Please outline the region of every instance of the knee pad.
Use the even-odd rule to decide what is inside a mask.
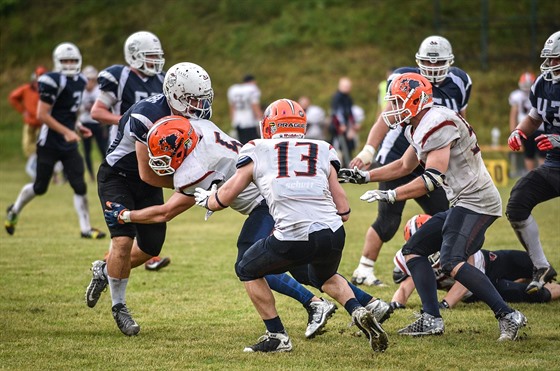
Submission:
[[[87,191],[87,187],[86,183],[82,180],[80,181],[75,183],[71,185],[74,191],[74,193],[80,196],[86,195]]]
[[[455,267],[459,264],[463,262],[465,262],[465,265],[469,263],[464,261],[462,260],[456,259],[452,259],[448,261],[444,261],[440,260],[441,267],[442,273],[449,277],[451,277],[451,273]]]
[[[382,241],[385,243],[389,241],[394,237],[398,230],[400,226],[401,220],[401,216],[392,214],[388,214],[381,221],[379,216],[373,224],[372,223],[372,228],[376,231]]]
[[[39,196],[45,194],[48,188],[49,184],[49,182],[40,181],[36,181],[33,185],[33,190],[35,194]]]

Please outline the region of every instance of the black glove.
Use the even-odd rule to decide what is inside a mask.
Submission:
[[[360,170],[356,167],[353,169],[343,168],[338,171],[338,179],[339,183],[345,183],[362,184],[369,183],[370,179],[369,171],[364,171]]]
[[[405,309],[406,307],[406,306],[398,302],[397,302],[394,301],[390,303],[390,307],[394,310],[399,309]]]

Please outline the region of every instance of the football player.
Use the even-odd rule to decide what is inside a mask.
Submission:
[[[78,216],[82,238],[99,239],[105,237],[105,233],[91,227],[87,197],[87,186],[84,179],[84,163],[78,148],[80,137],[76,129],[85,137],[91,136],[91,131],[80,125],[76,125],[78,110],[86,84],[86,77],[81,73],[82,57],[77,46],[68,42],[57,45],[53,52],[54,71],[46,73],[40,76],[38,81],[39,93],[39,102],[37,108],[37,119],[43,123],[37,144],[37,170],[36,177],[33,183],[26,184],[21,190],[14,204],[8,207],[5,228],[10,235],[14,234],[19,215],[24,207],[37,196],[45,194],[48,188],[56,163],[60,160],[64,167],[64,172],[74,192],[74,206]]]
[[[98,192],[103,210],[108,202],[116,202],[130,209],[141,208],[163,204],[163,193],[161,187],[173,188],[173,179],[169,176],[158,177],[150,168],[146,142],[149,129],[161,118],[172,114],[190,118],[210,118],[212,110],[213,91],[210,78],[202,67],[191,63],[176,64],[167,73],[164,80],[167,85],[166,93],[151,96],[134,104],[123,116],[120,120],[118,133],[98,171]],[[120,330],[126,335],[135,335],[140,331],[140,327],[132,318],[126,306],[125,294],[131,268],[143,264],[154,256],[158,256],[165,240],[166,226],[164,222],[153,224],[108,224],[111,233],[112,245],[106,263],[100,260],[94,262],[92,266],[93,277],[86,291],[86,302],[89,307],[95,306],[102,292],[108,284],[111,292],[113,316]]]
[[[433,101],[435,105],[441,105],[449,108],[465,117],[472,84],[471,79],[467,73],[460,68],[452,66],[454,59],[451,43],[445,38],[440,36],[430,36],[422,41],[416,54],[416,62],[419,67],[404,67],[398,68],[389,76],[387,86],[402,74],[412,72],[420,74],[431,82],[433,90]],[[383,285],[382,281],[375,276],[374,265],[378,257],[383,244],[391,240],[399,229],[401,222],[405,201],[400,201],[393,204],[379,203],[378,208],[377,218],[366,232],[361,259],[352,276],[352,280],[355,284],[374,285]],[[408,145],[402,129],[390,130],[385,124],[380,114],[370,130],[366,144],[363,149],[350,163],[350,167],[357,167],[361,169],[369,168],[375,160],[381,165],[386,165],[402,157]],[[448,208],[448,202],[442,189],[437,189],[428,196],[413,198],[421,207],[425,214],[433,215]],[[423,169],[419,167],[409,175],[404,177],[379,184],[379,189],[385,190],[394,188],[407,183],[423,173]],[[385,106],[385,112],[391,108]]]
[[[119,121],[124,113],[135,103],[147,97],[162,93],[162,87],[164,76],[163,68],[165,63],[164,52],[159,38],[151,32],[145,31],[140,31],[132,34],[127,38],[124,44],[124,57],[127,65],[113,65],[101,71],[98,77],[100,93],[91,110],[91,115],[94,120],[104,124],[110,125],[108,142],[109,146],[118,144],[113,142],[119,133],[118,127]],[[166,266],[171,262],[168,257],[161,258],[157,255],[145,263],[146,270],[158,270]]]
[[[527,116],[517,126],[508,139],[508,146],[514,151],[519,151],[523,142],[530,136],[544,123],[544,133],[534,139],[539,149],[547,152],[544,164],[531,171],[526,175],[518,180],[511,191],[506,210],[506,215],[517,237],[530,256],[535,268],[532,281],[526,289],[529,293],[538,291],[545,283],[550,282],[558,275],[545,256],[539,235],[538,227],[536,221],[531,214],[532,209],[539,204],[546,201],[560,196],[560,31],[557,31],[547,39],[541,52],[541,58],[546,58],[540,66],[542,73],[532,86],[529,97],[532,107]]]
[[[560,298],[560,285],[555,283],[548,283],[533,295],[526,293],[526,288],[532,277],[532,263],[526,251],[512,250],[502,250],[490,251],[482,249],[469,257],[468,262],[487,275],[502,297],[507,302],[545,303]],[[453,308],[459,301],[472,302],[479,300],[462,285],[443,273],[440,262],[440,253],[436,252],[428,257],[436,277],[438,290],[444,290],[448,292],[440,302],[440,308],[444,309]],[[394,258],[395,267],[393,271],[393,282],[400,285],[392,297],[391,306],[395,309],[404,308],[415,287],[401,250],[398,250]]]
[[[401,126],[410,145],[401,158],[387,165],[368,171],[356,169],[341,169],[339,173],[342,181],[351,181],[359,184],[397,179],[409,174],[421,164],[424,169],[423,174],[409,182],[394,189],[368,191],[360,197],[362,201],[392,203],[422,196],[442,187],[453,207],[432,216],[403,246],[402,251],[422,303],[423,311],[417,320],[398,332],[403,335],[435,335],[444,333],[444,324],[440,314],[436,282],[428,256],[440,250],[442,272],[454,278],[489,306],[498,320],[500,331],[499,341],[515,340],[521,327],[526,325],[527,319],[522,313],[508,306],[485,274],[466,262],[468,258],[482,247],[486,230],[502,213],[500,195],[484,164],[474,130],[460,114],[446,107],[433,104],[431,84],[425,77],[415,73],[404,73],[392,81],[387,97],[389,109],[382,114],[384,122],[391,128]]]
[[[273,233],[257,241],[245,252],[236,266],[236,272],[264,323],[267,331],[257,344],[245,348],[244,352],[283,352],[292,350],[292,343],[276,310],[273,295],[264,277],[269,274],[277,274],[307,264],[310,283],[315,287],[327,293],[343,306],[352,317],[355,324],[366,334],[373,351],[384,351],[387,347],[387,335],[376,320],[374,315],[357,300],[348,282],[337,273],[345,241],[343,222],[349,218],[350,210],[344,191],[337,181],[337,170],[340,164],[335,149],[325,141],[305,140],[306,120],[305,112],[296,101],[281,99],[270,104],[265,111],[261,126],[262,139],[251,141],[242,148],[237,163],[237,172],[218,189],[195,188],[196,204],[214,212],[231,206],[250,184],[255,183],[269,207],[274,223]]]

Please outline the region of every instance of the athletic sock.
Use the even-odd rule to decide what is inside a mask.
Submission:
[[[80,195],[74,194],[74,206],[79,219],[80,228],[82,233],[87,233],[91,230],[91,226],[90,222],[88,202],[86,195]]]
[[[350,298],[344,305],[345,309],[352,317],[352,313],[358,308],[363,306],[358,302],[359,301],[355,298]]]
[[[479,299],[487,304],[495,314],[496,318],[500,317],[505,314],[513,312],[513,311],[505,302],[487,276],[482,272],[468,263],[464,263],[455,275],[455,279],[459,282],[475,295]]]
[[[406,262],[408,268],[411,273],[417,292],[421,299],[423,307],[423,311],[435,317],[441,317],[439,309],[439,305],[437,293],[437,284],[433,270],[433,269],[428,260],[427,257],[419,256],[411,259]]]
[[[285,329],[281,320],[279,316],[276,317],[271,319],[265,320],[263,320],[268,332],[273,333],[285,333]]]
[[[308,305],[311,300],[314,296],[312,292],[307,289],[292,277],[285,273],[281,274],[268,275],[264,277],[268,284],[271,289],[277,292],[293,298],[298,301],[304,306]]]
[[[112,307],[119,303],[124,304],[126,303],[125,297],[126,293],[126,287],[128,282],[128,278],[118,279],[120,278],[113,278],[108,276],[108,281],[111,293]]]
[[[540,241],[538,225],[531,214],[529,218],[523,221],[511,221],[510,223],[516,234],[519,240],[529,255],[533,264],[537,269],[541,268],[545,268],[549,266],[549,264],[544,253],[543,248]]]
[[[21,189],[20,193],[17,198],[12,209],[14,213],[19,214],[22,210],[36,195],[33,188],[33,183],[29,183],[25,185]]]

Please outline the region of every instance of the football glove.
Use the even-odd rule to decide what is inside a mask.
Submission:
[[[363,194],[360,198],[362,201],[366,201],[370,203],[377,201],[389,203],[393,204],[396,200],[396,190],[386,190],[388,191],[380,190],[370,190]]]
[[[444,298],[439,304],[439,308],[442,309],[450,309],[450,305],[448,303]]]
[[[525,139],[526,141],[527,137],[520,129],[515,129],[510,135],[508,139],[508,145],[510,149],[514,151],[518,151],[521,149],[522,143],[521,138]]]
[[[115,227],[119,224],[124,224],[130,222],[129,211],[126,207],[118,203],[107,201],[106,203],[106,207],[104,211],[104,216],[108,227]],[[127,214],[123,215],[125,212],[129,212]]]
[[[364,171],[360,170],[356,167],[352,168],[354,169],[343,168],[338,171],[338,179],[339,183],[367,184],[370,180],[370,176],[369,171]]]
[[[208,198],[217,192],[217,185],[213,184],[209,190],[199,187],[196,188],[194,194],[196,205],[208,209]]]
[[[542,151],[546,151],[551,150],[555,148],[560,148],[560,135],[556,134],[542,134],[537,137],[534,139],[536,140],[538,149]]]

